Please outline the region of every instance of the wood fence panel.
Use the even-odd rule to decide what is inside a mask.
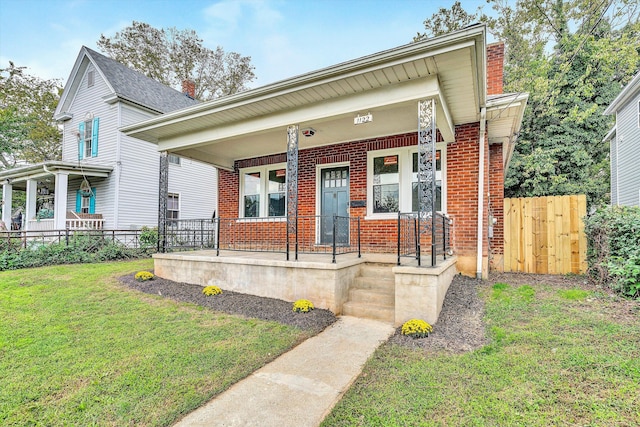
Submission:
[[[586,259],[586,240],[583,219],[586,214],[586,195],[571,195],[569,196],[557,196],[504,199],[504,252],[504,271],[549,274],[585,273],[587,268]]]

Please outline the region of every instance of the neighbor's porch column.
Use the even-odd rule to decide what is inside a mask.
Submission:
[[[12,184],[6,180],[3,184],[3,193],[2,220],[9,231],[11,229],[12,199]]]
[[[30,220],[33,220],[36,216],[37,212],[36,211],[37,187],[37,180],[29,179],[26,183],[26,208],[24,222],[25,226],[24,227],[25,230],[29,230],[30,226]]]
[[[61,230],[66,228],[67,201],[68,187],[68,174],[59,172],[55,174],[54,221],[54,229]]]

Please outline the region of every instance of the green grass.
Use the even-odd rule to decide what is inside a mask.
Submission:
[[[558,291],[548,285],[524,286],[498,284],[484,289],[486,304],[485,320],[492,343],[476,351],[460,355],[444,354],[426,354],[422,351],[386,344],[379,349],[365,367],[361,376],[325,420],[322,426],[576,426],[623,426],[640,425],[640,321],[637,310],[628,313],[628,306],[616,304],[615,300],[580,289]]]
[[[46,267],[0,273],[0,425],[102,425],[168,425],[307,337],[307,333],[281,324],[235,317],[129,290],[117,281],[118,276],[152,268],[152,260],[142,261]]]

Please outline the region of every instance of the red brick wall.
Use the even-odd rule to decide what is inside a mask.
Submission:
[[[496,221],[493,228],[493,238],[489,239],[490,255],[490,265],[493,270],[503,271],[504,237],[504,179],[503,156],[503,148],[502,144],[494,144],[490,146],[489,169],[490,213]]]
[[[453,234],[452,239],[454,251],[462,256],[471,257],[475,260],[477,235],[478,148],[479,123],[456,126],[456,142],[448,144],[447,153],[447,209],[453,220]],[[417,145],[417,133],[407,134],[368,140],[357,141],[299,151],[299,215],[316,215],[316,165],[350,161],[350,199],[366,201],[367,187],[366,163],[368,151]],[[220,218],[238,218],[239,190],[239,169],[249,167],[286,162],[286,154],[280,154],[265,157],[236,161],[235,172],[220,171]],[[363,220],[366,213],[366,207],[350,208],[350,216],[361,217],[361,240],[364,252],[395,252],[397,243],[397,220]],[[484,187],[488,191],[488,180]],[[485,154],[488,159],[488,146]]]
[[[487,95],[503,94],[503,78],[504,56],[504,43],[501,42],[487,45]]]

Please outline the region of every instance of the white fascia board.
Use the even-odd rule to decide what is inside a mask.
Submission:
[[[203,144],[209,144],[231,138],[278,128],[285,128],[292,124],[317,120],[348,114],[352,114],[359,111],[415,100],[430,98],[439,96],[438,79],[434,76],[429,78],[414,80],[399,84],[359,93],[346,97],[337,98],[319,103],[315,103],[295,109],[218,126],[193,132],[189,134],[181,134],[158,142],[158,151],[169,151],[196,147]]]
[[[423,58],[432,57],[449,52],[476,46],[476,37],[485,35],[485,25],[480,25],[421,43],[414,43],[380,53],[361,58],[317,71],[261,87],[200,104],[127,126],[120,130],[126,133],[144,131],[182,121],[186,118],[195,118],[206,115],[280,96],[339,80]],[[428,51],[429,46],[434,49]]]

